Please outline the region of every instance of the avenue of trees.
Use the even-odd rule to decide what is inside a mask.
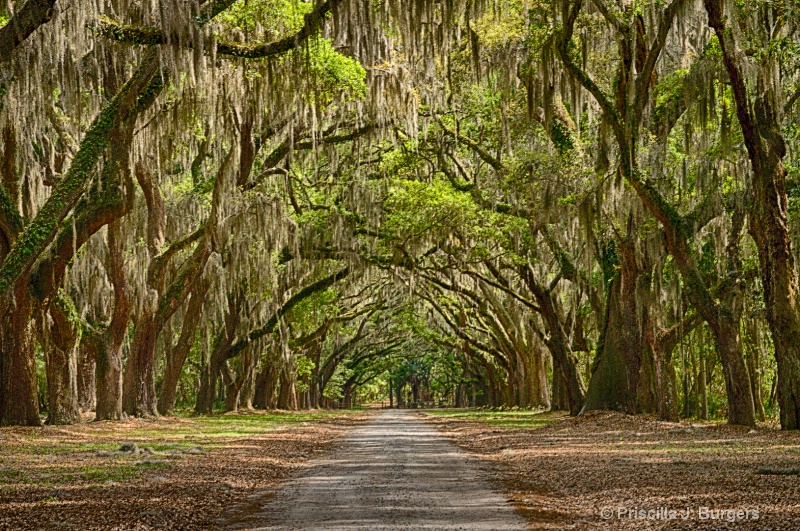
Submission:
[[[256,408],[291,409],[348,406],[359,400],[564,409],[574,415],[597,409],[653,414],[664,420],[716,417],[744,427],[775,418],[783,429],[800,429],[800,298],[797,267],[800,222],[800,4],[778,0],[184,0],[130,1],[17,0],[0,12],[0,425],[69,424],[91,410],[97,420]]]

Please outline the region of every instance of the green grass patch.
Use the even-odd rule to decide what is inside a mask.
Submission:
[[[163,418],[127,423],[89,423],[58,429],[48,427],[29,432],[14,431],[15,441],[4,448],[0,460],[0,492],[11,492],[19,486],[34,485],[46,487],[72,483],[85,483],[101,485],[109,481],[122,482],[135,478],[143,471],[172,467],[172,462],[140,462],[144,459],[168,459],[171,452],[181,452],[196,446],[208,451],[225,448],[229,444],[276,430],[320,422],[332,422],[353,414],[354,410],[306,412],[248,412],[196,417]],[[134,442],[141,448],[151,448],[156,455],[97,455],[99,451],[106,452],[119,450],[121,443]]]
[[[440,418],[454,418],[471,420],[485,423],[490,426],[517,429],[537,429],[551,424],[564,417],[563,412],[552,412],[544,410],[507,410],[469,409],[433,409],[424,412]]]
[[[36,485],[42,487],[54,486],[69,483],[92,483],[101,484],[109,481],[120,482],[132,479],[147,470],[157,470],[170,467],[172,463],[147,463],[135,464],[131,462],[112,462],[101,466],[93,465],[69,466],[49,466],[30,468],[23,470],[8,469],[0,470],[0,485]]]

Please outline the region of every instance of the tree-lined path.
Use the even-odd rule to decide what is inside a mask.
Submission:
[[[385,411],[377,415],[368,423],[356,429],[329,458],[319,461],[298,477],[289,481],[258,511],[243,515],[233,511],[219,521],[228,528],[268,529],[381,530],[414,529],[455,530],[521,530],[526,528],[525,521],[517,515],[508,500],[486,481],[487,473],[462,450],[456,447],[436,431],[434,427],[419,420],[409,411]]]
[[[480,469],[410,414],[383,413],[322,463],[364,417],[359,407],[378,403],[447,418],[441,434],[492,464],[519,514],[546,528],[609,528],[602,512],[711,507],[753,529],[797,529],[800,515],[800,375],[800,0],[9,0],[0,6],[0,529],[217,531],[216,521],[244,501],[249,527],[502,529],[516,518],[502,497],[480,481]],[[612,529],[676,528],[674,521],[617,520]],[[447,428],[462,422],[475,437]],[[290,475],[299,483],[280,490]]]

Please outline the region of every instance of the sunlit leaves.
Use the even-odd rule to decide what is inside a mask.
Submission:
[[[295,0],[241,0],[216,17],[215,21],[229,29],[237,29],[244,32],[255,32],[257,38],[268,40],[276,40],[288,34],[298,31],[303,26],[303,16],[312,10],[312,2],[299,2]]]

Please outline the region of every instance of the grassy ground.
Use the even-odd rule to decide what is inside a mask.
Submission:
[[[438,409],[434,410],[427,410],[426,413],[442,419],[460,419],[481,422],[491,426],[524,429],[535,429],[545,426],[565,417],[564,412],[553,412],[541,410],[507,410],[503,411],[497,410],[471,409]]]
[[[355,422],[362,417],[361,412],[348,411],[257,413],[190,418],[133,419],[117,422],[87,422],[72,426],[47,426],[43,428],[0,428],[0,529],[190,529],[213,528],[213,520],[230,500],[237,500],[269,487],[314,455],[324,451]],[[135,451],[119,451],[124,443],[135,443]]]
[[[456,443],[490,465],[497,473],[498,481],[535,529],[797,529],[800,521],[800,434],[766,427],[751,430],[715,422],[667,423],[643,416],[633,416],[597,411],[573,419],[562,414],[537,411],[465,411],[431,410],[424,415]]]

